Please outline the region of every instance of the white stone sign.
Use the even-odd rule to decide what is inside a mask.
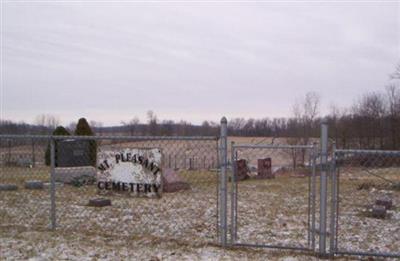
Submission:
[[[127,192],[135,194],[157,195],[161,195],[162,189],[161,183],[162,181],[162,172],[161,168],[162,158],[162,154],[160,149],[155,148],[151,149],[130,149],[114,150],[100,151],[97,156],[98,158],[98,162],[97,185],[99,190],[109,190]]]

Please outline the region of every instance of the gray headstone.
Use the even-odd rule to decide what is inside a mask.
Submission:
[[[89,206],[99,207],[110,206],[111,204],[111,200],[109,199],[99,198],[95,198],[97,199],[90,199],[88,205]]]
[[[382,219],[386,217],[386,208],[383,206],[375,205],[372,207],[372,211],[371,213],[372,217],[376,218],[380,218]]]
[[[57,167],[71,167],[88,166],[92,165],[90,159],[90,141],[86,140],[75,140],[71,139],[69,140],[63,140],[57,142],[57,150],[56,159]]]
[[[42,181],[32,180],[30,181],[26,181],[25,184],[25,188],[28,189],[43,189],[44,187],[44,185]]]
[[[49,182],[45,183],[43,183],[44,190],[45,189],[49,189],[51,187],[51,183]],[[63,185],[63,183],[59,182],[55,182],[55,186],[56,188],[58,187],[62,187]]]
[[[375,205],[384,206],[386,209],[387,210],[391,209],[393,207],[393,203],[391,199],[389,198],[381,198],[376,200]]]
[[[19,166],[24,167],[31,167],[33,164],[32,160],[28,158],[19,158],[16,160],[16,164]]]
[[[0,184],[0,191],[13,191],[18,189],[18,186],[14,184]]]

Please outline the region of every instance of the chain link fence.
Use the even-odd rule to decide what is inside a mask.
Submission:
[[[2,227],[15,226],[45,229],[49,228],[50,202],[50,194],[47,192],[50,187],[50,167],[45,164],[45,157],[49,142],[49,139],[45,137],[39,138],[21,137],[19,138],[0,138],[0,206],[0,223]],[[36,189],[28,189],[29,185],[28,181],[38,181],[43,183]]]
[[[331,242],[331,251],[338,254],[365,256],[400,257],[400,151],[339,150],[335,150],[334,155],[334,168],[332,184],[332,212],[331,229],[332,233]]]
[[[8,207],[1,209],[0,220],[1,226],[22,226],[37,229],[55,228],[59,230],[71,231],[71,230],[104,235],[131,236],[147,236],[193,243],[208,243],[217,241],[218,219],[218,174],[219,162],[218,139],[214,137],[107,137],[71,136],[33,137],[1,136],[1,169],[0,182],[3,190],[18,188],[13,191],[1,192],[0,205]],[[102,168],[99,155],[107,153],[124,157],[123,153],[130,150],[143,151],[157,150],[161,152],[161,158],[158,166],[163,174],[162,196],[150,198],[144,193],[132,193],[137,187],[126,191],[102,190],[97,179]],[[111,199],[111,206],[100,208],[88,206],[89,201],[96,198]],[[146,192],[147,188],[144,184],[140,184],[139,192]],[[149,163],[148,168],[156,168]],[[124,166],[115,164],[115,168]]]
[[[111,236],[137,236],[170,240],[195,244],[217,242],[222,246],[246,246],[308,251],[323,256],[346,255],[392,257],[400,257],[400,151],[337,150],[334,145],[328,147],[328,132],[326,123],[322,124],[320,145],[227,144],[227,121],[222,119],[220,137],[139,137],[107,136],[30,136],[0,135],[0,227],[23,227],[29,229],[53,229]],[[116,173],[130,173],[133,163],[154,176],[140,176],[141,182],[132,183],[123,175],[118,177],[119,182],[108,182],[99,177],[111,177]],[[91,206],[96,198],[110,199],[112,205],[100,208]],[[112,173],[110,169],[123,168]]]

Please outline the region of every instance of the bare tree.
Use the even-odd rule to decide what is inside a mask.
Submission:
[[[235,133],[237,135],[243,135],[243,129],[246,123],[246,120],[243,118],[232,118],[228,123],[228,128],[230,129],[230,133]]]
[[[386,111],[386,107],[384,98],[382,94],[377,92],[372,92],[363,95],[359,100],[358,103],[353,106],[354,122],[355,122],[354,127],[357,130],[359,142],[360,147],[365,147],[369,148],[374,149],[378,147],[383,147],[383,118]]]
[[[311,132],[313,127],[313,123],[319,114],[320,100],[320,96],[315,92],[309,92],[300,100],[299,100],[294,104],[293,109],[294,121],[291,123],[297,126],[297,133],[287,140],[288,144],[295,145],[300,145],[298,144],[306,145],[310,143]],[[301,157],[301,161],[304,166],[306,151],[302,149]],[[294,163],[294,167],[296,165],[295,161],[298,155],[292,155]]]
[[[148,122],[149,132],[150,135],[157,135],[158,133],[158,122],[157,117],[153,111],[151,110],[150,109],[147,113]]]
[[[335,105],[331,105],[330,109],[330,113],[328,118],[333,128],[333,136],[335,141],[337,145],[343,147],[341,148],[346,148],[348,144],[348,140],[350,135],[351,135],[351,127],[349,123],[349,114],[347,109],[345,108],[340,108]]]
[[[67,130],[71,132],[72,134],[76,128],[77,122],[73,122],[75,121],[71,122],[70,122],[67,127]]]
[[[50,128],[55,129],[59,124],[60,126],[60,122],[59,118],[53,115],[49,114],[42,114],[35,117],[35,124],[41,126]]]
[[[160,127],[160,134],[163,135],[170,136],[174,134],[175,124],[176,123],[172,120],[163,120]]]
[[[399,86],[393,83],[386,86],[386,93],[388,104],[388,108],[389,128],[388,126],[391,143],[390,149],[397,149],[400,141],[400,136],[398,131],[400,127],[400,90]]]
[[[203,121],[202,125],[201,126],[201,134],[204,135],[210,135],[211,132],[212,134],[212,130],[209,122],[207,121]]]
[[[394,72],[390,75],[392,79],[399,79],[400,81],[400,63],[399,63],[396,68]]]
[[[134,136],[135,134],[138,130],[138,126],[140,122],[139,118],[136,116],[127,122],[123,121],[121,123],[128,128],[130,136]]]
[[[177,134],[180,136],[185,136],[189,134],[189,130],[191,126],[191,123],[183,120],[182,120],[180,121],[179,121],[178,125]]]
[[[90,120],[90,125],[95,133],[98,135],[102,135],[103,125],[103,123],[99,121]]]

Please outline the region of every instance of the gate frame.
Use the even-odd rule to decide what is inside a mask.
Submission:
[[[230,179],[231,177],[231,208],[230,241],[230,246],[245,247],[270,248],[313,252],[315,249],[315,241],[316,199],[316,160],[318,156],[316,144],[310,145],[285,145],[279,144],[275,145],[271,144],[240,144],[236,145],[232,140],[231,145],[231,165],[232,167]],[[307,213],[308,219],[306,230],[307,230],[307,243],[308,247],[299,246],[291,246],[267,244],[237,243],[237,221],[238,211],[237,207],[238,193],[238,181],[236,180],[237,174],[237,166],[236,162],[237,158],[237,149],[259,149],[270,150],[285,149],[306,150],[310,151],[311,176],[309,176],[308,183],[308,215]]]

